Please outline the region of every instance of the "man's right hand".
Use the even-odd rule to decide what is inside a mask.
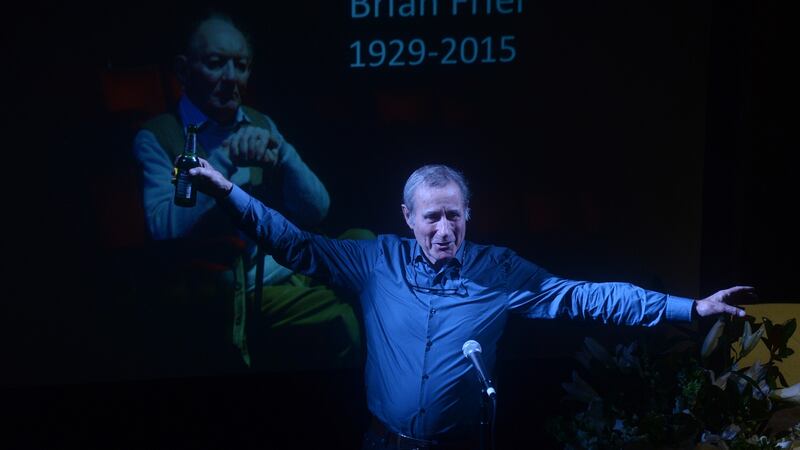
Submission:
[[[695,310],[700,317],[704,317],[719,314],[730,314],[734,316],[743,317],[746,315],[744,309],[734,306],[743,303],[756,302],[758,298],[753,287],[747,286],[735,286],[731,288],[722,290],[710,296],[695,302]]]
[[[233,183],[226,179],[220,172],[215,169],[204,158],[199,158],[200,162],[200,167],[192,168],[189,172],[193,179],[198,190],[218,200],[227,196],[231,191],[233,187]]]
[[[231,161],[236,165],[242,167],[260,167],[264,168],[275,165],[279,159],[279,151],[280,145],[277,139],[267,130],[263,128],[252,126],[244,126],[235,133],[223,141],[222,146],[228,150]]]

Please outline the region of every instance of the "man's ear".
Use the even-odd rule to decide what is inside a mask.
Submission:
[[[408,226],[413,229],[413,221],[411,216],[411,212],[408,207],[404,204],[401,204],[403,215]]]
[[[177,55],[174,60],[174,71],[178,80],[182,84],[180,85],[186,86],[188,78],[189,64],[188,58],[184,55]]]

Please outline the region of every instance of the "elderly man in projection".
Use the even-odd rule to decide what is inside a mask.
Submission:
[[[182,209],[173,203],[174,187],[172,183],[173,160],[183,149],[186,129],[191,124],[198,126],[198,153],[216,167],[224,176],[256,198],[272,205],[294,221],[305,226],[316,226],[325,218],[329,207],[329,195],[322,183],[268,116],[242,103],[251,73],[253,58],[250,43],[241,30],[227,16],[211,15],[196,23],[191,31],[184,53],[176,57],[176,74],[184,89],[176,108],[147,122],[134,139],[134,153],[141,166],[144,205],[148,231],[154,240],[196,239],[200,242],[240,235],[244,243],[244,251],[233,251],[238,257],[222,275],[226,282],[216,291],[230,303],[228,340],[239,348],[241,362],[260,368],[296,369],[351,366],[359,364],[361,338],[358,323],[351,305],[326,286],[313,284],[310,279],[277,262],[268,254],[258,251],[256,243],[236,230],[211,198],[200,196],[195,207]],[[225,260],[228,256],[217,247],[206,245],[212,249],[206,256],[211,261]],[[200,308],[202,304],[217,301],[197,298],[182,302]],[[363,238],[371,237],[365,232],[353,234]]]

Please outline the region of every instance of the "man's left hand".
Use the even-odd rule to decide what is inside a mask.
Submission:
[[[218,200],[227,196],[233,188],[233,184],[228,180],[205,159],[199,157],[200,167],[195,167],[189,170],[189,174],[192,176],[198,190]]]
[[[696,301],[695,306],[697,313],[700,317],[705,317],[713,315],[726,313],[735,316],[744,317],[745,313],[744,309],[733,306],[734,305],[756,301],[757,299],[754,288],[749,286],[737,286],[727,289],[721,290],[706,298]]]
[[[222,146],[229,151],[229,155],[232,162],[236,165],[242,167],[265,167],[273,165],[278,161],[279,156],[278,152],[279,146],[279,142],[273,137],[269,131],[263,128],[252,126],[243,126],[239,130],[224,141],[223,140]]]

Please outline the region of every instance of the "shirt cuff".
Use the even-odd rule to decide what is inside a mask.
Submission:
[[[226,197],[218,200],[218,203],[228,212],[235,215],[237,219],[241,218],[244,213],[247,209],[251,200],[251,196],[243,190],[237,185],[234,183],[232,189]]]
[[[694,306],[694,300],[692,299],[668,295],[667,294],[666,313],[666,317],[668,321],[672,321],[691,322],[693,317],[692,313]]]

